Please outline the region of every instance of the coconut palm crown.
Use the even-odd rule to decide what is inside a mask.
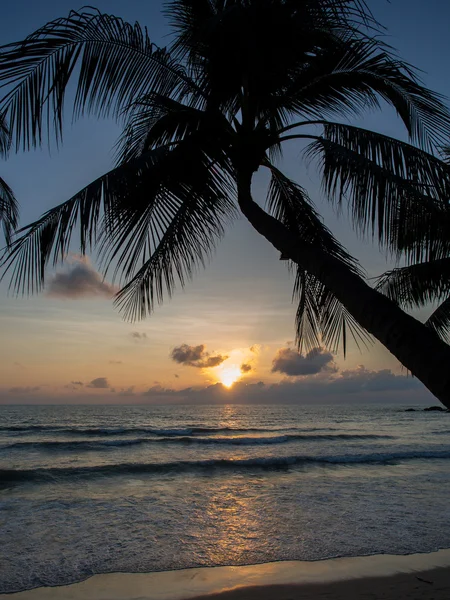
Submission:
[[[400,60],[380,36],[381,28],[362,0],[174,0],[164,5],[174,35],[167,49],[154,46],[145,28],[90,8],[50,22],[24,40],[0,48],[0,82],[5,90],[0,109],[9,119],[17,149],[41,145],[49,133],[62,140],[64,105],[70,81],[75,85],[73,107],[75,118],[87,112],[123,121],[123,133],[117,144],[117,166],[19,232],[3,262],[12,275],[11,284],[18,293],[41,290],[47,266],[64,258],[76,233],[82,253],[96,247],[104,274],[110,271],[123,285],[115,300],[127,319],[142,318],[206,262],[229,222],[241,213],[295,268],[294,294],[298,301],[297,341],[309,348],[322,343],[335,348],[341,340],[345,347],[348,331],[361,340],[371,333],[384,344],[445,403],[450,404],[450,377],[437,379],[436,372],[450,360],[450,348],[433,333],[365,283],[360,267],[322,222],[305,189],[280,170],[284,143],[298,139],[305,158],[314,159],[322,174],[324,196],[339,206],[348,206],[350,218],[358,231],[375,236],[389,251],[413,261],[446,256],[448,243],[437,242],[430,225],[438,214],[446,214],[450,187],[450,169],[435,153],[450,136],[450,116],[442,98],[422,85],[412,67]],[[387,104],[395,109],[410,138],[410,144],[347,124],[350,119]],[[251,196],[252,175],[259,169],[269,170],[270,179],[265,210]],[[431,365],[429,353],[441,356]]]

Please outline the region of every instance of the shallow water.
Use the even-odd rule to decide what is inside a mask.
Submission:
[[[384,552],[395,554],[425,552],[450,547],[450,413],[404,412],[404,408],[383,406],[355,407],[230,406],[214,407],[121,407],[117,406],[49,407],[0,407],[0,592],[13,591],[37,586],[69,583],[95,573],[122,571],[154,571],[227,564],[249,564],[279,560],[315,560],[329,557],[366,555]]]

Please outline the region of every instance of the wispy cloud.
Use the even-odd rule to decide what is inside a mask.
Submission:
[[[134,332],[133,332],[129,335],[136,341],[147,341],[147,335],[145,332],[141,332],[136,331]]]
[[[17,387],[13,387],[9,389],[9,392],[13,394],[24,395],[30,394],[38,392],[41,388],[38,386],[27,386],[23,387],[19,386]]]

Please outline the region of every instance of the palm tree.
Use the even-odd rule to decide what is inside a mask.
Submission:
[[[0,222],[2,225],[5,238],[7,243],[10,244],[12,232],[16,229],[18,222],[18,206],[13,192],[1,176],[0,178]],[[0,112],[0,156],[5,158],[10,148],[10,136],[4,116]]]
[[[297,338],[300,345],[345,344],[349,332],[361,340],[369,334],[377,338],[446,405],[450,408],[450,347],[430,330],[366,283],[360,267],[324,225],[304,189],[278,169],[285,141],[297,140],[304,145],[304,155],[316,160],[322,173],[325,196],[340,206],[347,204],[352,221],[359,231],[373,235],[390,251],[431,257],[436,245],[431,231],[420,225],[445,210],[450,186],[450,168],[436,156],[436,149],[450,135],[450,116],[441,98],[422,85],[411,67],[400,60],[380,38],[380,28],[362,0],[173,0],[165,6],[174,34],[169,48],[157,48],[140,25],[89,9],[49,23],[24,40],[0,48],[0,81],[7,89],[0,108],[9,118],[18,149],[41,145],[46,130],[61,141],[64,104],[70,80],[75,83],[74,117],[86,112],[123,119],[123,134],[118,143],[116,167],[22,230],[4,259],[4,266],[12,272],[11,285],[19,292],[39,291],[43,286],[46,266],[63,259],[77,230],[81,253],[97,247],[102,271],[120,277],[122,287],[115,300],[127,318],[142,318],[206,261],[229,221],[241,212],[295,270],[294,293],[298,299]],[[381,101],[395,108],[411,139],[409,144],[338,121],[380,107]],[[266,211],[252,198],[252,176],[259,169],[267,169],[270,174]],[[411,244],[408,237],[412,225],[418,231]]]

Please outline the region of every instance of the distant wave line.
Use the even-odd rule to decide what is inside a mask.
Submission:
[[[294,431],[308,432],[321,431],[341,431],[341,429],[329,427],[320,428],[316,427],[306,428],[298,428],[294,427],[284,428],[268,428],[222,427],[214,427],[192,426],[169,428],[159,428],[142,426],[134,427],[99,427],[44,425],[30,425],[26,426],[14,425],[9,426],[0,426],[0,432],[13,433],[17,433],[27,435],[38,433],[70,434],[87,435],[107,435],[146,434],[158,436],[189,436],[199,434],[206,434],[226,432],[257,433],[270,433]]]
[[[58,440],[24,441],[4,444],[0,445],[0,450],[25,449],[45,450],[78,451],[107,450],[113,448],[120,448],[139,445],[167,443],[171,444],[178,443],[193,445],[197,444],[206,445],[266,445],[281,444],[296,441],[306,441],[360,440],[393,439],[388,435],[364,434],[315,434],[311,435],[299,434],[290,434],[268,437],[191,437],[187,436],[171,437],[143,438],[112,440],[74,440],[62,441]]]
[[[192,461],[180,461],[165,463],[139,463],[107,465],[99,465],[80,467],[57,467],[30,469],[20,469],[0,470],[0,484],[3,488],[5,485],[23,482],[53,482],[90,477],[98,477],[124,475],[141,475],[145,474],[207,470],[243,470],[254,469],[273,470],[305,465],[341,465],[386,464],[409,460],[424,459],[450,459],[450,450],[443,451],[407,451],[388,453],[377,453],[365,455],[350,455],[317,457],[313,456],[303,456],[267,457],[240,459],[215,459]]]

